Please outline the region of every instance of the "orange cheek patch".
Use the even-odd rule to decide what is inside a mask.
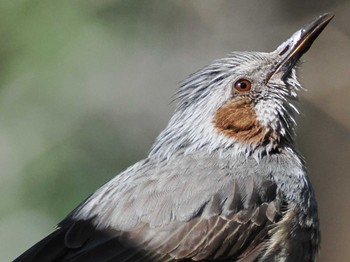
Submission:
[[[214,119],[214,123],[219,132],[227,136],[235,139],[242,142],[262,144],[267,138],[268,132],[265,127],[261,126],[261,125],[257,119],[255,112],[251,105],[250,100],[243,98],[238,100],[229,102],[222,106],[217,112]]]

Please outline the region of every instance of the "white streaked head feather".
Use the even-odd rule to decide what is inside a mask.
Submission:
[[[249,52],[234,52],[226,58],[215,61],[201,70],[189,76],[181,85],[176,98],[178,104],[174,114],[168,125],[158,137],[150,153],[150,157],[167,158],[181,149],[186,154],[200,150],[206,150],[210,152],[221,149],[232,148],[232,154],[256,155],[257,159],[261,155],[269,152],[269,150],[274,150],[274,145],[267,145],[261,146],[254,144],[245,144],[237,142],[234,138],[225,136],[216,130],[213,123],[214,116],[218,109],[232,98],[232,85],[237,79],[246,77],[255,80],[256,89],[253,94],[255,101],[254,108],[258,119],[263,126],[276,131],[282,136],[286,137],[288,141],[293,141],[295,121],[293,117],[293,112],[299,113],[287,98],[296,98],[297,92],[301,87],[296,78],[295,69],[291,70],[290,75],[286,80],[272,78],[267,85],[263,85],[263,80],[274,65],[274,59],[278,52],[267,53]]]

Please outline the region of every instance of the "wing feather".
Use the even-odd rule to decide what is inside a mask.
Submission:
[[[57,230],[14,261],[119,261],[205,261],[217,259],[221,261],[254,261],[259,255],[269,237],[269,231],[281,218],[281,205],[277,195],[277,185],[269,179],[269,173],[254,173],[255,160],[243,159],[230,162],[217,156],[205,154],[195,157],[187,158],[183,155],[160,163],[153,163],[149,160],[135,165],[101,188],[62,222]]]

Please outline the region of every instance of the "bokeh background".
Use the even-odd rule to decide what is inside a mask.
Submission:
[[[308,92],[301,93],[298,142],[308,164],[311,178],[318,198],[323,240],[320,261],[349,261],[350,257],[350,29],[350,1],[284,1],[274,0],[262,1],[160,0],[146,1],[124,0],[92,0],[60,1],[21,0],[0,2],[0,240],[0,261],[9,261],[54,229],[54,225],[81,201],[100,186],[131,164],[145,157],[156,136],[166,125],[174,106],[170,102],[179,81],[204,65],[234,50],[248,50],[271,51],[304,24],[325,11],[333,12],[337,15],[304,57],[305,62],[299,75]]]

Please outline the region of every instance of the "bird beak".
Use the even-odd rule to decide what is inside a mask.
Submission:
[[[330,21],[334,16],[333,14],[325,13],[306,25],[296,32],[286,41],[279,46],[275,52],[279,53],[278,54],[278,60],[276,65],[272,71],[267,77],[266,82],[267,83],[273,75],[277,75],[278,74],[281,79],[285,78],[290,72],[290,71],[295,65],[301,56],[308,51],[314,41],[324,29]]]

